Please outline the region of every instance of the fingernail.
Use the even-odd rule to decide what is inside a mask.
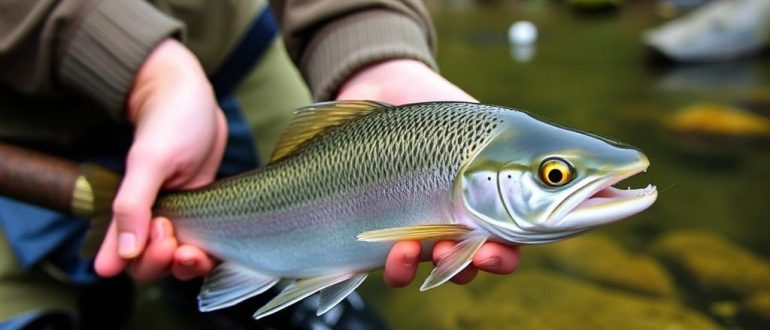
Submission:
[[[418,253],[414,252],[407,252],[409,253],[404,253],[402,260],[403,265],[406,267],[412,268],[416,264],[418,257]]]
[[[132,257],[136,249],[136,237],[133,233],[129,232],[124,232],[119,234],[118,241],[118,253],[123,257],[129,258]]]
[[[491,257],[481,261],[477,266],[477,267],[488,268],[492,268],[496,267],[501,263],[501,259],[498,257]]]
[[[196,260],[193,258],[189,258],[191,259],[185,259],[180,262],[182,266],[189,267],[194,267],[196,264]]]

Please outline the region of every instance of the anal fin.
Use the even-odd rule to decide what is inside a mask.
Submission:
[[[322,315],[338,304],[356,289],[366,278],[368,274],[357,274],[348,279],[333,285],[325,289],[321,290],[320,295],[319,304],[317,312],[318,316]]]
[[[429,225],[419,225],[402,227],[390,228],[378,230],[367,231],[359,234],[356,238],[360,241],[373,242],[392,241],[415,240],[443,239],[448,238],[455,238],[471,232],[473,229],[461,224],[433,224]]]
[[[257,310],[253,316],[254,319],[259,319],[279,311],[321,290],[352,278],[354,274],[345,274],[343,275],[328,276],[311,278],[300,280],[288,286],[279,294],[262,307]]]
[[[279,278],[264,275],[248,268],[240,265],[228,262],[223,262],[215,268],[212,272],[205,280],[198,298],[199,311],[206,312],[216,310],[232,306],[267,290],[278,282]]]
[[[422,285],[419,291],[425,291],[438,286],[446,282],[462,270],[471,263],[474,255],[486,241],[488,237],[484,236],[472,236],[460,242],[442,258]]]

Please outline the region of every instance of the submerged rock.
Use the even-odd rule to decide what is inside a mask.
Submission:
[[[656,4],[655,10],[658,15],[665,18],[672,18],[697,8],[713,0],[658,0]]]
[[[677,112],[665,120],[664,125],[673,132],[679,134],[695,134],[708,136],[721,137],[766,138],[770,137],[770,119],[741,109],[726,105],[714,104],[697,104],[685,108]]]
[[[498,277],[494,280],[485,279],[486,290],[468,290],[469,286],[446,286],[419,294],[410,289],[391,291],[377,299],[378,308],[387,316],[393,328],[404,329],[589,329],[719,329],[717,325],[704,316],[671,300],[646,296],[604,288],[588,282],[554,274],[543,270],[525,270],[508,277]]]
[[[743,304],[745,316],[746,317],[750,318],[750,322],[757,323],[762,323],[766,327],[770,326],[770,291],[764,291],[762,292],[756,293],[747,298]]]
[[[645,44],[659,52],[671,60],[683,62],[704,62],[730,60],[759,53],[770,43],[770,3],[766,0],[732,0],[730,1],[715,1],[692,12],[686,16],[669,22],[645,33],[644,40]]]
[[[705,231],[679,231],[667,234],[653,244],[652,253],[658,256],[689,284],[699,291],[713,297],[742,297],[760,291],[770,291],[770,263],[749,250],[739,246],[713,233]]]
[[[602,235],[586,235],[555,244],[532,247],[527,249],[528,258],[540,257],[544,265],[603,285],[656,296],[667,297],[674,295],[673,280],[662,265],[649,256],[635,255],[628,252],[614,240]]]
[[[677,111],[663,120],[663,125],[671,135],[671,145],[681,149],[690,163],[694,161],[688,157],[707,157],[708,162],[701,162],[695,161],[695,163],[713,163],[717,160],[726,165],[736,165],[753,152],[759,147],[767,147],[770,140],[770,119],[763,115],[729,105],[704,103],[692,105]]]

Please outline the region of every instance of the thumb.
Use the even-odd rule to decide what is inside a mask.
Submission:
[[[143,162],[133,157],[129,157],[126,169],[126,173],[113,203],[113,219],[117,232],[117,252],[121,258],[132,259],[139,255],[143,250],[147,241],[152,213],[151,209],[163,181],[160,169],[156,170],[149,162]]]

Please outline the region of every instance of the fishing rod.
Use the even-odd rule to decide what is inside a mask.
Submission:
[[[120,180],[118,174],[103,167],[90,163],[80,163],[40,152],[0,142],[0,195],[70,215],[89,221],[91,225],[81,255],[88,256],[93,254],[101,241],[110,218],[112,201],[117,191]]]
[[[104,205],[112,205],[104,202],[104,197],[111,201],[117,189],[116,173],[97,165],[89,163],[82,164],[36,151],[0,142],[0,194],[14,199],[50,209],[84,218],[90,218],[109,212],[109,208],[105,209]],[[106,184],[113,186],[108,189],[101,189]],[[100,191],[107,191],[107,194],[99,194]]]

